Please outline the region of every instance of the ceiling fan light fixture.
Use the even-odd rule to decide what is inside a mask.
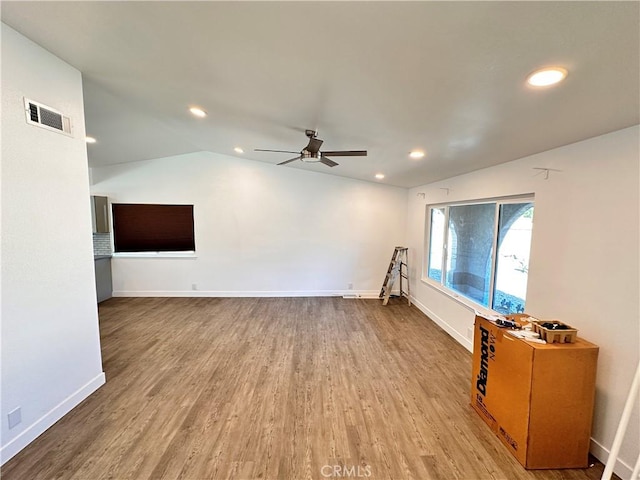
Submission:
[[[302,154],[301,161],[305,162],[306,163],[317,163],[321,161],[321,157],[316,153],[315,156],[312,152],[303,151]]]
[[[567,70],[561,67],[546,67],[535,71],[527,77],[527,84],[534,87],[545,87],[554,85],[564,80],[568,74]]]
[[[425,156],[425,152],[421,150],[414,150],[410,152],[409,156],[413,159],[419,159],[424,157]]]

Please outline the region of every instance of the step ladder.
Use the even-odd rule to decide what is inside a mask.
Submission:
[[[393,287],[397,279],[399,279],[399,285],[400,297],[404,297],[408,299],[408,304],[411,305],[410,296],[407,257],[408,248],[397,246],[394,251],[379,296],[379,298],[383,299],[383,305],[387,305]],[[406,292],[403,288],[403,279],[406,279]]]

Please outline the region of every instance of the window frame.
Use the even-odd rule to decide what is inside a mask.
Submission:
[[[475,311],[483,311],[499,314],[493,308],[495,293],[498,242],[499,234],[500,206],[505,204],[532,203],[535,211],[535,197],[533,193],[519,195],[460,201],[425,204],[425,221],[421,281]],[[460,292],[446,286],[447,264],[449,257],[448,235],[450,214],[450,207],[476,205],[481,204],[495,204],[495,213],[493,229],[493,240],[490,258],[491,270],[489,290],[489,305],[485,306]],[[442,249],[441,280],[437,281],[429,276],[432,214],[432,210],[444,208],[444,223],[442,243]]]

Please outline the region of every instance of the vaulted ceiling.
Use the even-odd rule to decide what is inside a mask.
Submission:
[[[82,71],[87,133],[99,140],[88,148],[90,166],[130,162],[204,150],[275,164],[293,155],[252,151],[256,148],[299,151],[308,143],[303,130],[316,128],[326,150],[367,149],[368,157],[335,158],[341,165],[331,168],[318,164],[296,162],[275,168],[298,168],[405,187],[416,186],[504,162],[640,123],[639,2],[55,2],[2,2],[2,21]],[[566,81],[552,88],[531,88],[524,83],[529,72],[546,65],[561,65],[569,71]],[[209,113],[203,119],[192,116],[187,109],[195,104]],[[426,151],[424,159],[411,159],[408,155],[413,148]],[[374,180],[375,173],[384,173],[384,180]]]

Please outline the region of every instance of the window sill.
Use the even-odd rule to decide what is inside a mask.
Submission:
[[[421,277],[421,282],[450,298],[472,311],[478,313],[485,315],[483,316],[489,315],[493,316],[502,314],[477,303],[461,294],[455,292],[442,286],[441,284],[433,281],[427,277]]]
[[[112,257],[116,258],[173,258],[196,259],[197,257],[194,251],[188,252],[125,252],[113,253]]]

